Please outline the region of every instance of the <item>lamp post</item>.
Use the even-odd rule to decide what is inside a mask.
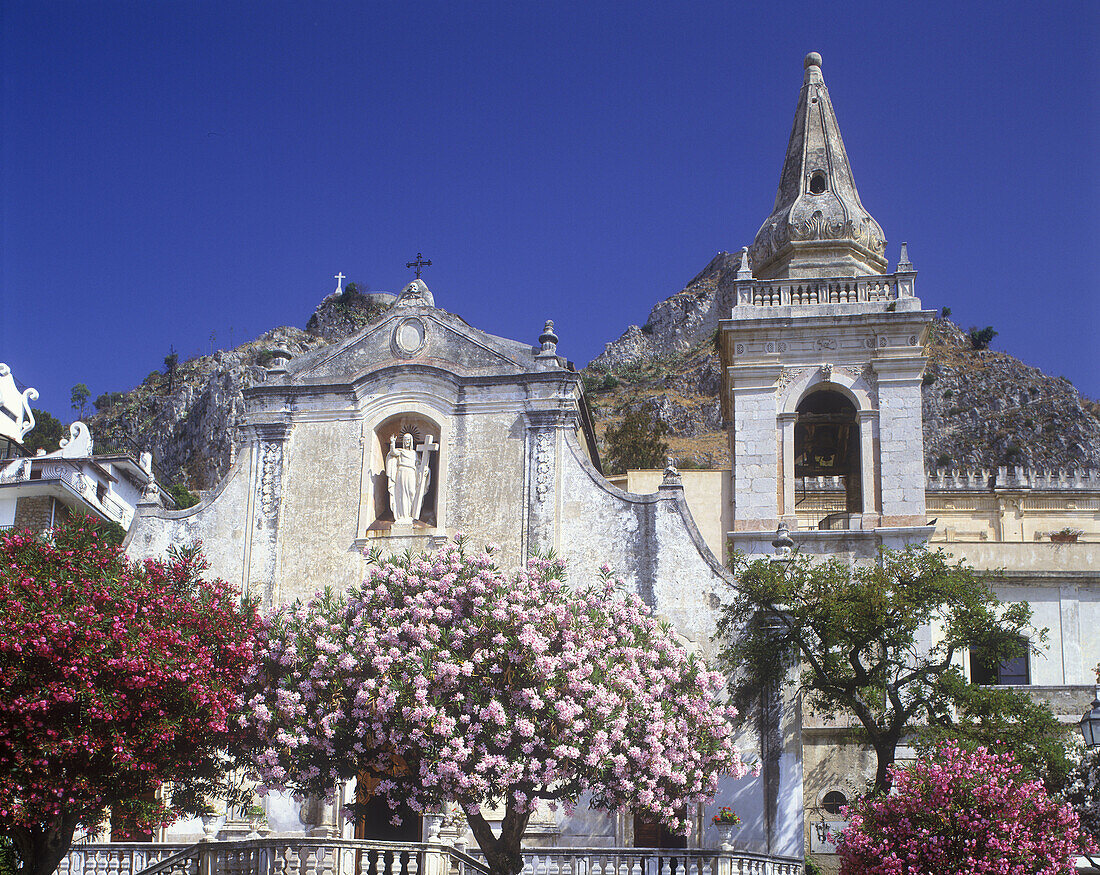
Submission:
[[[1100,687],[1098,687],[1090,708],[1082,717],[1079,723],[1079,727],[1087,747],[1094,748],[1100,745]]]

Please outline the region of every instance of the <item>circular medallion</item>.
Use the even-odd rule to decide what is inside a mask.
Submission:
[[[394,330],[393,339],[394,352],[398,355],[408,357],[418,354],[424,347],[426,339],[426,329],[422,320],[417,317],[408,317],[400,322]]]

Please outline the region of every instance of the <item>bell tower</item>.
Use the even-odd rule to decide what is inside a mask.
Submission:
[[[734,499],[732,546],[745,552],[769,552],[777,527],[785,523],[803,551],[868,555],[879,545],[896,546],[926,539],[921,394],[924,345],[932,316],[914,295],[915,272],[903,242],[896,270],[888,274],[884,230],[862,205],[822,72],[820,54],[810,53],[804,60],[804,77],[774,207],[750,246],[742,250],[731,316],[720,323],[723,413],[729,435]]]

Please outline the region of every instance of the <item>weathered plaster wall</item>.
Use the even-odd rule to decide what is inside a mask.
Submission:
[[[194,507],[183,511],[168,511],[157,506],[142,505],[128,533],[125,543],[128,554],[133,558],[163,558],[171,545],[201,541],[210,567],[210,575],[222,578],[239,587],[244,584],[243,564],[245,529],[248,524],[249,484],[253,452],[251,446],[241,453],[215,493]]]
[[[518,403],[515,410],[475,415],[458,415],[453,419],[454,435],[448,483],[449,512],[446,523],[448,536],[461,532],[476,538],[478,547],[489,541],[499,544],[501,562],[507,567],[517,566],[523,559],[521,549],[524,512],[524,483],[526,422]]]
[[[283,478],[277,550],[278,562],[277,601],[286,602],[298,597],[307,598],[328,585],[340,590],[361,579],[362,557],[354,548],[357,532],[362,453],[360,420],[351,418],[338,421],[300,422],[291,429],[288,437]]]

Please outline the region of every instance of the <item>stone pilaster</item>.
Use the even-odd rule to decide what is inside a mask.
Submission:
[[[878,431],[882,524],[886,526],[922,525],[926,522],[925,477],[922,443],[921,359],[907,358],[876,360],[873,365],[878,377]]]
[[[248,519],[252,522],[245,532],[243,592],[259,599],[264,606],[270,606],[278,600],[277,583],[277,539],[282,499],[282,485],[289,429],[284,423],[266,423],[254,425],[251,446],[250,484]]]
[[[776,384],[782,370],[777,362],[731,368],[730,373],[733,414],[731,452],[734,504],[734,529],[739,531],[774,530],[778,524],[779,508],[779,445],[776,433]]]
[[[529,411],[527,417],[525,489],[527,514],[524,526],[523,547],[526,556],[556,547],[555,536],[560,494],[559,485],[562,415],[558,410],[548,411]]]

